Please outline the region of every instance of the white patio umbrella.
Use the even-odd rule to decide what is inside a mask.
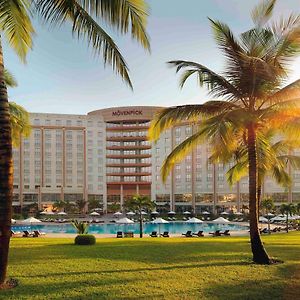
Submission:
[[[48,211],[47,210],[46,215],[53,215],[56,214],[52,211]]]
[[[56,215],[67,215],[67,213],[62,211],[63,212],[60,212]]]
[[[225,211],[220,214],[222,215],[229,215],[229,213]]]
[[[131,220],[130,219],[125,217],[126,218],[122,218],[116,221],[116,223],[123,224],[131,224],[135,222]]]
[[[40,220],[33,217],[29,217],[31,218],[28,218],[22,221],[22,223],[32,224],[35,223],[40,223],[41,221]]]
[[[262,216],[259,217],[259,222],[266,223],[268,222],[268,219]]]
[[[273,217],[275,215],[271,213],[266,214],[265,216],[269,217]]]
[[[11,223],[14,224],[16,223],[16,220],[15,219],[11,219]]]
[[[195,217],[191,218],[190,219],[185,222],[187,223],[203,223],[203,221]]]
[[[122,215],[124,215],[120,212],[118,211],[113,214],[113,215],[118,217]]]
[[[277,216],[276,216],[270,219],[270,221],[274,222],[275,221],[284,221],[287,219],[283,216],[279,216],[281,215]]]
[[[172,215],[177,214],[173,211],[169,211],[168,214]]]
[[[190,215],[192,213],[188,211],[184,211],[183,214],[186,215]]]
[[[200,214],[205,215],[209,215],[211,214],[207,211],[204,211]]]
[[[160,235],[160,228],[161,224],[165,224],[169,223],[168,221],[162,218],[156,218],[156,219],[151,222],[151,223],[156,224],[160,225],[159,226],[159,237]]]
[[[228,223],[230,222],[226,219],[222,217],[220,217],[212,221],[215,223],[220,223],[221,224]]]
[[[236,212],[235,215],[240,216],[244,215],[243,214],[242,212]]]
[[[33,217],[31,217],[26,219],[20,222],[23,222],[21,223],[29,224],[30,226],[30,231],[31,229],[31,225],[34,224],[41,223],[41,221]]]
[[[143,211],[140,213],[143,215],[147,215],[147,213]]]
[[[158,215],[160,213],[156,211],[152,211],[151,214],[154,215]]]
[[[46,215],[48,212],[47,211],[44,211],[40,212],[40,214]]]
[[[135,222],[130,219],[126,217],[123,218],[122,218],[116,221],[116,223],[120,224],[124,224],[125,226],[124,231],[126,231],[126,225],[128,224],[132,224]]]
[[[91,216],[99,216],[100,214],[94,211],[95,212],[90,213]]]
[[[126,215],[130,216],[134,216],[136,214],[134,212],[130,211],[131,212],[127,212]]]

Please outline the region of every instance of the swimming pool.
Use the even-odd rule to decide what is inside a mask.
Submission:
[[[180,234],[190,230],[194,232],[201,230],[205,232],[211,232],[217,230],[225,230],[236,231],[247,230],[249,226],[244,226],[236,224],[225,224],[203,223],[198,223],[193,224],[184,222],[172,222],[165,224],[154,224],[149,222],[144,224],[144,233],[148,234],[154,231],[168,231],[172,234]],[[13,230],[17,231],[30,230],[28,231],[38,230],[42,231],[46,233],[76,233],[75,228],[70,224],[39,224],[37,225],[13,225],[12,228]],[[90,224],[88,232],[91,234],[116,234],[117,231],[130,231],[139,234],[139,223],[134,224]]]

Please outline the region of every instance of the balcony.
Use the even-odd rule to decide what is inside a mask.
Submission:
[[[126,159],[135,158],[151,158],[151,154],[127,154],[129,155],[121,154],[117,155],[111,154],[106,155],[107,158],[117,159],[122,158]]]
[[[150,163],[110,163],[106,164],[106,167],[151,167],[152,164]]]
[[[118,137],[114,136],[110,136],[112,137],[107,136],[106,139],[108,141],[144,141],[148,140],[148,138],[145,134],[145,136],[116,136]]]
[[[151,145],[138,145],[128,146],[122,145],[120,146],[107,146],[106,149],[109,150],[144,150],[151,149]]]
[[[114,181],[110,182],[107,182],[107,185],[151,185],[151,182],[147,181]]]
[[[143,125],[133,125],[131,126],[122,126],[108,127],[107,126],[106,131],[131,131],[144,130],[148,130],[149,128],[149,126]]]
[[[120,173],[112,172],[113,173],[109,172],[111,173],[106,173],[107,176],[119,176],[117,177],[122,176],[151,176],[151,172],[122,172],[124,173],[118,172]]]

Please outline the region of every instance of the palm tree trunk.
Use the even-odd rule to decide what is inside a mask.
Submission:
[[[288,225],[288,211],[285,213],[287,213],[286,220],[286,232],[288,233],[289,230]]]
[[[257,167],[256,144],[256,135],[254,125],[252,122],[248,127],[248,149],[249,171],[249,205],[250,227],[250,233],[251,245],[253,257],[253,262],[261,264],[270,264],[271,261],[262,243],[260,236],[258,225],[258,207],[257,182]]]
[[[140,220],[140,238],[144,237],[143,236],[143,221],[141,211],[140,212],[139,218]]]
[[[0,286],[5,282],[8,260],[8,255],[11,230],[12,201],[13,191],[13,176],[12,153],[11,128],[7,91],[4,81],[4,72],[3,55],[1,41],[1,36],[0,39]]]

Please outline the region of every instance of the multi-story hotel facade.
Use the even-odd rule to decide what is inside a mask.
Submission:
[[[195,129],[191,124],[183,124],[167,130],[155,144],[147,141],[147,133],[151,119],[161,107],[137,106],[139,107],[120,107],[97,110],[84,115],[31,113],[32,132],[30,137],[22,139],[19,147],[13,150],[14,170],[14,198],[13,205],[22,207],[36,202],[41,210],[59,200],[74,202],[78,200],[97,200],[104,213],[109,212],[111,204],[120,204],[122,208],[125,200],[135,194],[149,195],[158,206],[177,211],[192,211],[199,212],[203,210],[213,211],[217,208],[238,211],[248,205],[248,181],[246,177],[230,188],[226,181],[226,172],[231,165],[211,164],[209,160],[210,148],[208,144],[199,145],[181,162],[176,164],[166,183],[161,182],[160,171],[163,161],[173,148],[192,134]],[[264,196],[272,196],[277,206],[284,202],[300,202],[300,171],[288,168],[294,184],[288,189],[281,188],[269,176],[265,179],[262,192]]]

